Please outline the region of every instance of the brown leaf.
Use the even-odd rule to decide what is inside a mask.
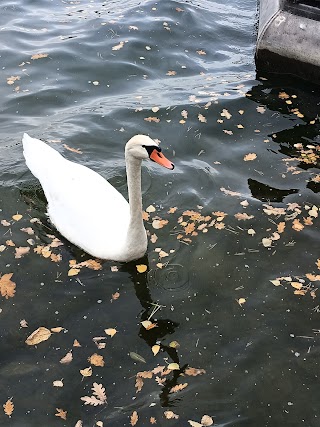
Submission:
[[[57,414],[56,412],[55,416],[59,417],[64,420],[68,419],[67,418],[67,411],[62,410],[64,409],[56,408]]]
[[[222,187],[221,186],[220,190],[227,195],[234,196],[241,196],[241,193],[232,191],[224,188]]]
[[[138,378],[139,377],[146,379],[149,378],[149,379],[152,378],[153,374],[153,371],[141,371],[136,374]]]
[[[112,300],[116,300],[120,297],[120,293],[118,292],[114,292],[116,293],[112,294]]]
[[[13,273],[7,273],[0,277],[0,288],[1,296],[5,297],[7,299],[10,297],[14,297],[16,285],[16,283],[10,280],[13,275]]]
[[[156,323],[152,323],[151,321],[147,320],[141,322],[142,326],[147,330],[153,329],[154,328],[158,326]]]
[[[184,372],[186,375],[191,376],[195,376],[204,374],[207,372],[203,369],[196,368],[190,367],[188,367]]]
[[[7,246],[9,246],[14,247],[15,245],[15,243],[10,239],[11,240],[6,240],[6,242],[5,242]]]
[[[206,52],[203,50],[197,50],[196,52],[200,55],[206,55]]]
[[[186,235],[191,234],[195,229],[195,225],[192,221],[192,223],[190,223],[185,227],[185,231]]]
[[[150,424],[156,424],[156,418],[154,417],[150,417]],[[176,9],[178,9],[177,7]]]
[[[163,228],[167,223],[168,225],[168,220],[154,219],[152,223],[153,228],[155,229],[159,229]]]
[[[152,122],[159,123],[160,121],[160,119],[156,117],[148,117],[143,119],[148,122]]]
[[[89,363],[95,366],[102,367],[106,364],[105,363],[102,355],[99,355],[95,353],[88,358]]]
[[[7,400],[5,404],[3,404],[4,413],[10,418],[14,410],[14,405],[12,401],[12,398],[11,398]]]
[[[142,378],[137,376],[136,379],[135,385],[136,391],[136,393],[140,392],[144,384],[144,383]]]
[[[60,361],[61,364],[67,364],[71,363],[71,362],[73,359],[72,350],[70,350]]]
[[[175,386],[171,388],[169,393],[174,393],[182,390],[188,386],[188,383],[184,383],[182,384],[178,384]]]
[[[30,227],[26,227],[28,228],[21,228],[20,230],[28,234],[28,235],[32,235],[34,234],[34,230]]]
[[[68,150],[75,153],[79,154],[83,154],[83,152],[79,149],[73,148],[67,145],[68,144],[63,144],[63,147]]]
[[[137,411],[133,411],[133,412],[130,418],[130,422],[131,426],[135,426],[137,424],[139,416],[138,418],[138,414]]]
[[[50,330],[44,327],[40,327],[32,333],[26,340],[25,343],[28,345],[36,345],[40,343],[41,342],[48,340],[52,334]]]
[[[237,213],[234,215],[236,219],[241,220],[248,220],[254,218],[254,216],[253,215],[249,215],[246,213]]]
[[[80,270],[81,269],[75,268],[71,268],[70,270],[69,268],[68,275],[69,277],[74,276],[79,274]]]
[[[243,159],[245,161],[252,161],[256,159],[257,157],[258,156],[254,153],[249,153],[245,155]]]
[[[102,384],[101,384],[94,382],[93,385],[92,390],[94,395],[100,400],[104,403],[106,403],[107,399],[105,391],[105,389]]]
[[[318,269],[320,269],[320,258],[318,259],[317,259],[315,263]]]
[[[169,70],[166,74],[166,75],[171,76],[176,75],[176,71]]]
[[[206,116],[204,116],[200,113],[199,112],[198,117],[199,121],[202,123],[207,123],[207,119],[204,117]]]
[[[48,57],[48,54],[44,53],[37,53],[39,54],[35,54],[30,57],[32,58],[30,59],[35,60]]]
[[[285,222],[279,222],[281,223],[277,224],[277,229],[278,233],[283,233],[285,229],[286,225]]]
[[[300,219],[295,219],[292,224],[292,228],[296,231],[299,231],[303,230],[304,226],[299,220]]]
[[[164,415],[166,419],[178,419],[179,417],[179,415],[178,415],[173,412],[174,411],[168,410],[164,412]]]
[[[206,415],[204,415],[201,420],[201,422],[202,426],[206,426],[205,427],[213,425],[214,421],[210,416]]]
[[[81,345],[77,339],[74,339],[73,346],[74,347],[81,347]]]
[[[30,249],[30,247],[16,247],[15,250],[15,257],[16,259],[21,258],[26,254],[29,253]]]
[[[316,275],[309,273],[308,272],[305,276],[311,281],[320,281],[320,275]]]

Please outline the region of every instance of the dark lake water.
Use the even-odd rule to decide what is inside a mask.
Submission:
[[[0,274],[12,273],[16,287],[14,296],[6,298],[2,279],[0,314],[1,325],[0,406],[12,399],[14,409],[11,418],[1,410],[0,426],[30,427],[45,426],[91,426],[129,426],[135,410],[139,416],[137,426],[187,426],[189,420],[200,423],[205,414],[213,418],[217,426],[319,426],[319,302],[317,293],[320,264],[318,215],[319,199],[319,88],[287,77],[256,74],[254,59],[258,7],[254,0],[228,1],[121,1],[3,0],[0,6],[1,63],[0,218]],[[71,260],[84,261],[89,257],[63,239],[46,218],[45,199],[37,181],[27,169],[22,154],[21,140],[23,132],[47,141],[69,159],[88,166],[105,176],[121,193],[126,194],[125,166],[123,153],[125,142],[136,133],[144,133],[161,140],[164,153],[177,165],[173,173],[148,162],[143,165],[143,207],[155,206],[145,224],[153,238],[145,259],[125,264],[104,261],[100,270],[83,267],[77,276],[68,276]],[[25,339],[39,327],[64,328],[36,346],[27,346]],[[93,383],[103,384],[109,404],[85,405],[82,396],[92,396]],[[135,386],[137,372],[154,370],[141,389]],[[95,366],[90,357],[95,354],[103,357],[104,366]],[[73,360],[67,365],[59,362],[72,349]],[[148,330],[140,323],[148,319],[158,326]],[[92,376],[83,377],[79,371],[92,366]],[[19,247],[30,248],[28,253],[17,258]],[[180,370],[165,370],[169,363],[178,363]],[[112,338],[103,331],[114,327],[118,331]],[[66,419],[56,416],[57,408],[67,412]],[[143,274],[136,270],[139,263],[149,267]],[[62,239],[63,246],[51,245],[55,237]],[[53,386],[53,381],[62,380],[63,387]]]

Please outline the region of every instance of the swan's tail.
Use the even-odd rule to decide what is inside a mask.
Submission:
[[[34,176],[40,180],[48,173],[50,169],[55,168],[62,156],[55,150],[42,141],[38,139],[30,137],[27,133],[24,133],[22,140],[23,146],[23,152],[25,159],[27,165],[30,170]]]

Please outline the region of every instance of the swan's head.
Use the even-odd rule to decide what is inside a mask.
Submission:
[[[141,160],[150,158],[153,161],[169,169],[174,169],[174,164],[165,157],[162,153],[158,143],[149,137],[145,135],[136,135],[129,140],[126,145],[125,151],[127,156],[131,156],[137,159]]]

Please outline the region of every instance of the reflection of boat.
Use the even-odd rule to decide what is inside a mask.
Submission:
[[[259,26],[256,53],[256,61],[258,69],[267,71],[294,74],[320,84],[320,0],[260,0]]]

